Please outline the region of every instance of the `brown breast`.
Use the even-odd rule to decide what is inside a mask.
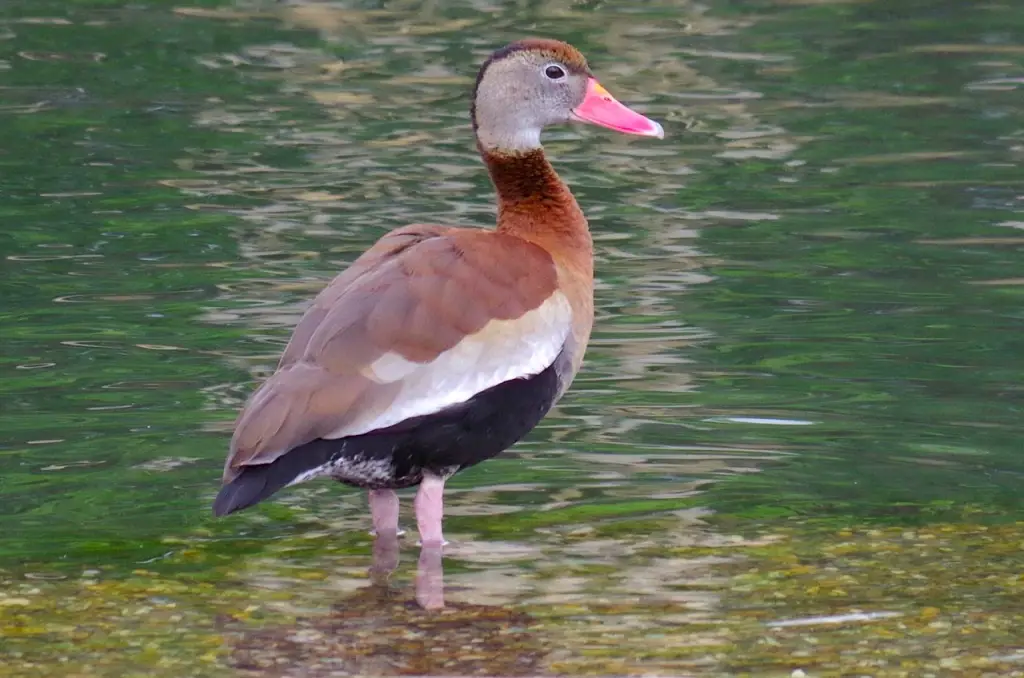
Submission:
[[[579,369],[592,328],[594,316],[593,287],[593,243],[586,219],[568,187],[558,176],[541,149],[518,154],[502,154],[480,149],[499,197],[498,232],[509,234],[540,246],[552,256],[558,273],[558,287],[567,297],[573,310],[572,344],[567,347],[572,368],[563,382],[566,388]]]

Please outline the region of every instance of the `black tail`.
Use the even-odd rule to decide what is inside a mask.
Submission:
[[[238,477],[222,487],[213,503],[213,512],[215,516],[223,516],[249,507],[266,499],[290,483],[302,474],[327,464],[343,444],[343,440],[331,440],[317,439],[289,451],[270,464],[256,465],[244,467]]]

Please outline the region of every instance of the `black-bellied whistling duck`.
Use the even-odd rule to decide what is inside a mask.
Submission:
[[[662,126],[617,102],[591,75],[584,57],[573,47],[558,41],[536,39],[516,42],[494,53],[481,67],[473,94],[472,119],[478,147],[499,195],[496,231],[415,224],[386,234],[323,290],[298,324],[274,374],[250,397],[237,421],[214,512],[222,516],[257,503],[286,486],[324,475],[368,491],[374,532],[394,535],[398,529],[398,499],[394,490],[419,485],[414,505],[422,545],[442,545],[442,494],[445,481],[459,471],[499,454],[534,428],[566,390],[580,366],[593,322],[592,239],[578,203],[544,156],[540,141],[542,127],[575,119],[633,135],[663,137]]]

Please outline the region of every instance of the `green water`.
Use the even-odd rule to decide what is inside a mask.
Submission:
[[[0,9],[0,635],[0,676],[488,674],[816,675],[1011,675],[1024,670],[1024,555],[1024,425],[1024,173],[1024,17],[1014,3],[797,1],[691,2],[163,2],[7,0]],[[388,592],[368,587],[370,542],[363,495],[322,482],[293,488],[251,511],[219,521],[208,517],[233,419],[246,394],[271,370],[293,324],[318,288],[388,229],[416,221],[485,226],[493,221],[492,196],[470,140],[466,97],[477,66],[492,49],[526,33],[573,41],[615,96],[665,124],[666,141],[626,139],[597,129],[552,129],[545,145],[590,218],[598,250],[597,325],[582,373],[559,408],[513,453],[457,477],[448,495],[447,612],[434,618],[411,603],[416,550],[409,539]],[[826,624],[814,616],[881,612],[876,618]]]

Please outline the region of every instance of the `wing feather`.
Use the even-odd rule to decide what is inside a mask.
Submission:
[[[500,382],[539,373],[553,363],[569,336],[573,313],[569,301],[558,289],[555,265],[548,252],[523,240],[495,232],[417,225],[389,233],[330,283],[318,296],[297,326],[276,371],[250,398],[238,419],[223,477],[229,483],[245,465],[269,464],[293,448],[318,438],[336,438],[361,434],[455,405]]]

